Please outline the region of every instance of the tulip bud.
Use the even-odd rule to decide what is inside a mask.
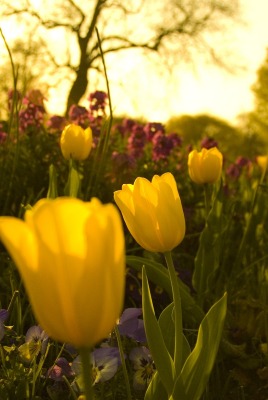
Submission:
[[[46,199],[41,200],[30,210],[25,213],[25,221],[12,217],[0,217],[0,238],[10,253],[22,277],[36,318],[40,325],[51,338],[63,342],[67,342],[78,348],[87,348],[92,347],[109,335],[122,311],[124,299],[125,273],[125,256],[123,227],[120,216],[115,206],[111,204],[104,205],[94,198],[88,203],[75,198],[62,198],[52,200]]]
[[[259,167],[260,167],[263,172],[266,171],[268,164],[268,156],[264,155],[260,156],[258,156],[256,157],[256,161]]]
[[[188,160],[188,167],[189,175],[193,182],[198,184],[213,183],[217,182],[221,178],[223,157],[221,152],[215,147],[209,149],[203,148],[199,153],[197,150],[193,150],[189,153]]]
[[[166,252],[170,251],[174,248],[183,240],[185,233],[185,220],[181,202],[174,177],[171,173],[166,173],[160,176],[155,175],[151,182],[144,178],[139,177],[135,180],[134,185],[128,184],[124,184],[121,190],[114,192],[114,198],[123,216],[125,222],[131,234],[137,242],[145,249],[154,252]]]
[[[62,153],[65,159],[69,160],[71,157],[71,159],[80,161],[85,160],[88,156],[91,150],[92,146],[92,131],[90,127],[84,130],[80,125],[71,124],[66,126],[62,132],[60,140],[60,144]]]

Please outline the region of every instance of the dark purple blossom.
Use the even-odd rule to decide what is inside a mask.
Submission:
[[[160,130],[153,137],[152,142],[153,146],[152,153],[153,151],[152,157],[154,161],[158,161],[162,159],[167,159],[171,152],[174,147],[174,139],[168,135],[163,134]]]
[[[242,168],[245,167],[251,167],[252,163],[252,162],[249,158],[241,156],[240,156],[235,160],[235,164]]]
[[[136,163],[134,157],[126,153],[120,153],[117,151],[113,151],[112,156],[113,170],[114,168],[115,173],[121,173],[129,170],[135,168]]]
[[[65,117],[57,115],[52,115],[47,122],[47,126],[51,132],[61,132],[67,123],[67,121]]]
[[[34,130],[38,129],[43,125],[44,119],[45,110],[42,106],[33,104],[34,103],[28,103],[26,107],[26,108],[20,110],[19,115],[19,127],[21,132],[28,132],[34,129]]]
[[[165,128],[163,124],[158,122],[148,122],[144,127],[144,131],[146,134],[147,140],[149,141],[153,140],[152,139],[156,133],[157,132],[161,132],[163,135],[165,132]]]
[[[144,131],[143,126],[139,124],[135,124],[132,128],[131,133],[128,139],[127,143],[127,147],[129,154],[135,158],[140,158],[143,154],[145,145],[147,141],[146,134]]]
[[[19,101],[21,101],[22,97],[21,93],[17,90],[11,89],[8,92],[8,110],[11,111],[13,103],[14,101],[14,104],[18,104]]]
[[[105,109],[108,103],[108,94],[102,91],[96,91],[90,94],[88,99],[90,103],[89,107],[92,112],[94,111],[95,112],[105,114]]]
[[[168,135],[169,139],[173,142],[173,147],[178,147],[182,146],[183,140],[181,136],[179,134],[175,133],[171,133],[169,134]]]
[[[39,89],[33,89],[28,92],[27,93],[25,97],[23,98],[22,103],[27,105],[32,104],[37,106],[45,110],[44,104],[44,100],[46,100],[45,96],[42,93]]]
[[[241,174],[241,170],[237,164],[233,163],[231,164],[230,164],[226,170],[226,174],[233,179],[237,179],[240,175]]]
[[[89,112],[85,107],[77,105],[72,105],[69,110],[68,115],[69,118],[72,124],[73,123],[79,125],[84,128],[88,127],[90,121],[90,117]]]
[[[9,316],[9,312],[5,309],[1,309],[0,312],[0,340],[2,340],[5,334],[5,328],[4,323],[8,317]]]
[[[214,138],[210,137],[207,137],[203,138],[200,145],[201,145],[201,148],[204,148],[209,149],[213,147],[218,147],[218,143]]]
[[[132,119],[128,118],[124,118],[120,123],[114,125],[113,130],[113,131],[118,132],[120,133],[122,137],[124,137],[128,136],[131,132],[132,128],[136,123],[136,121]]]
[[[135,340],[139,342],[145,343],[147,341],[144,326],[143,320],[139,318],[138,318],[142,313],[142,309],[140,308],[127,308],[123,313],[119,320],[118,329],[121,335],[126,336]]]
[[[62,357],[61,357],[56,360],[55,365],[52,366],[47,372],[47,376],[51,379],[57,382],[62,381],[64,376],[68,378],[73,377],[74,373],[69,363],[66,358]]]
[[[6,132],[2,131],[2,128],[0,124],[0,144],[6,143],[5,142],[6,140],[8,135],[7,134]]]

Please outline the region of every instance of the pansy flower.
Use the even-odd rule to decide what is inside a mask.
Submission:
[[[146,342],[146,337],[143,320],[139,318],[138,318],[142,313],[142,309],[140,308],[129,308],[125,309],[121,316],[119,320],[118,328],[120,333],[122,336],[126,336],[135,340],[142,343]]]
[[[20,346],[18,350],[22,358],[26,361],[30,362],[40,353],[43,355],[46,351],[48,343],[49,338],[45,331],[39,326],[31,326],[33,327],[29,328],[25,336],[25,343]]]
[[[100,382],[104,382],[109,380],[116,374],[120,361],[119,349],[115,347],[104,347],[95,349],[91,354],[92,373],[93,385]],[[81,363],[80,356],[79,356],[74,359],[72,365],[72,369],[76,376],[76,383],[78,388],[82,388],[82,367]]]
[[[50,368],[49,369],[47,373],[47,376],[56,382],[62,381],[64,376],[68,378],[73,376],[75,374],[74,373],[67,359],[63,357],[59,357],[56,361],[54,365]]]
[[[146,389],[150,382],[156,370],[153,360],[149,351],[144,345],[140,347],[136,347],[132,349],[129,355],[129,359],[131,360],[133,367],[134,371],[133,382],[133,386],[135,390],[142,390]]]

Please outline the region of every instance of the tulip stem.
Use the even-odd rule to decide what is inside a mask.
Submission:
[[[177,375],[179,375],[181,371],[182,365],[182,357],[183,337],[182,318],[181,301],[180,290],[179,286],[178,279],[174,265],[171,252],[164,252],[164,255],[168,269],[172,290],[174,309],[175,338],[174,359],[175,370]]]
[[[212,196],[211,189],[210,185],[206,183],[205,185],[204,183],[204,192],[205,202],[205,206],[206,218],[208,217],[211,207],[211,198]]]
[[[118,345],[123,372],[124,377],[126,386],[127,398],[127,400],[131,400],[132,398],[130,386],[128,373],[127,371],[125,359],[122,342],[121,338],[120,333],[117,326],[116,325],[114,329],[116,336]]]
[[[85,400],[92,400],[94,399],[93,394],[94,396],[92,382],[93,381],[92,376],[92,370],[91,355],[90,357],[91,352],[89,348],[80,348],[79,351],[82,367],[83,387],[84,388]]]

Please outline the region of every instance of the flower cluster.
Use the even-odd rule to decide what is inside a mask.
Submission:
[[[25,133],[30,133],[37,128],[37,129],[41,128],[44,122],[44,116],[46,112],[44,105],[45,98],[39,90],[30,90],[27,94],[22,101],[22,107],[19,113],[19,124],[20,132]]]

